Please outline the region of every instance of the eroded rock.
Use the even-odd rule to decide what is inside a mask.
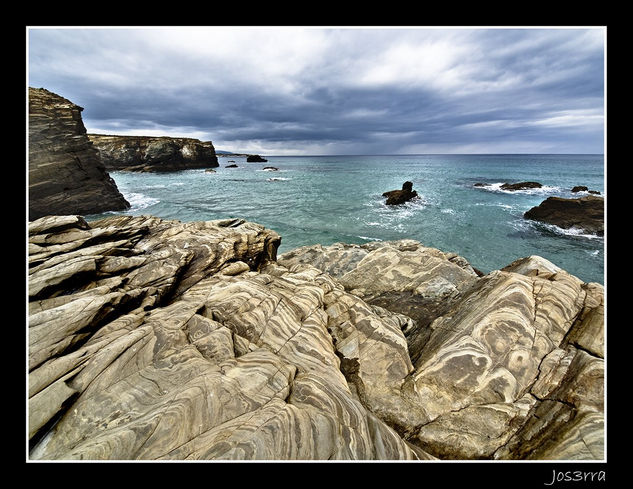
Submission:
[[[480,278],[464,258],[410,241],[304,248],[276,257],[280,236],[264,227],[238,219],[189,223],[126,215],[89,222],[76,217],[46,218],[30,223],[29,316],[29,431],[31,459],[158,460],[435,459],[595,459],[603,457],[604,364],[603,291],[599,284],[586,284],[538,256],[521,260]]]

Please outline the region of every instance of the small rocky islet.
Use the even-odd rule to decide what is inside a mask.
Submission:
[[[578,185],[569,190],[573,193],[586,192],[590,195],[577,198],[549,197],[538,205],[530,209],[524,213],[524,218],[533,221],[554,225],[565,230],[576,229],[589,234],[604,236],[604,200],[599,191],[591,190],[586,186]],[[504,183],[499,188],[506,191],[528,190],[542,188],[542,184],[538,182],[520,182],[516,183]],[[490,185],[479,182],[472,185],[476,187],[486,187]]]
[[[307,246],[277,256],[282,237],[269,228],[240,219],[185,223],[148,216],[113,216],[88,223],[79,213],[54,206],[54,167],[100,165],[99,154],[89,142],[76,106],[43,93],[56,107],[32,104],[37,145],[29,152],[30,174],[35,174],[28,228],[28,393],[29,459],[34,460],[545,460],[595,460],[604,458],[604,286],[584,282],[542,257],[528,256],[485,275],[475,270],[464,257],[425,246],[414,240]],[[63,157],[65,145],[80,141],[84,150],[73,164]],[[111,204],[125,207],[104,170],[92,174],[111,187]],[[47,215],[36,216],[44,201],[49,205]],[[399,192],[417,193],[407,184]],[[64,128],[59,138],[56,124]]]

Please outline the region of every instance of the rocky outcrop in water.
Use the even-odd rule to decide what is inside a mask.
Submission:
[[[527,182],[509,183],[505,183],[501,185],[500,189],[510,191],[530,189],[541,188],[542,184],[538,182],[533,182],[529,181]]]
[[[54,214],[62,215],[71,213],[90,214],[128,209],[129,205],[106,170],[97,152],[87,137],[81,114],[83,108],[60,96],[45,89],[29,87],[29,135],[28,139],[29,153],[28,159],[29,167],[28,183],[29,219],[36,219],[45,215]]]
[[[596,195],[600,195],[600,192],[595,190],[589,190],[587,186],[583,186],[582,185],[578,186],[574,186],[571,190],[572,193],[585,192]]]
[[[259,155],[248,155],[247,158],[247,162],[267,162],[268,160],[264,158]]]
[[[224,459],[288,460],[293,459],[603,459],[603,289],[599,284],[586,284],[538,256],[521,260],[480,278],[462,257],[423,246],[413,241],[300,248],[276,258],[280,235],[259,225],[239,220],[184,223],[149,217],[113,217],[88,223],[78,216],[45,217],[29,224],[29,426],[31,459],[165,460]]]
[[[214,168],[220,166],[212,142],[189,138],[136,136],[123,136],[88,134],[90,139],[98,150],[104,164],[109,171],[130,171],[163,172],[178,171],[188,169]]]
[[[398,190],[387,191],[382,194],[383,197],[387,197],[386,205],[398,205],[404,203],[417,197],[417,192],[412,190],[412,182],[408,181],[403,183],[402,189]]]
[[[532,220],[552,224],[564,229],[568,229],[575,228],[593,234],[600,236],[604,235],[604,198],[593,195],[587,196],[575,199],[569,199],[557,197],[549,197],[538,206],[532,208],[525,213],[524,218]]]

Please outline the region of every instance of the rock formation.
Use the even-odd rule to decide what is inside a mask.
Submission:
[[[600,192],[595,190],[591,190],[586,186],[574,186],[571,190],[572,193],[585,192],[596,195],[600,195]]]
[[[264,158],[259,155],[248,155],[247,158],[247,162],[267,162],[268,160]]]
[[[537,188],[541,188],[542,184],[535,182],[527,181],[529,182],[522,182],[510,184],[511,183],[506,183],[502,184],[500,188],[503,190],[507,190],[512,191],[517,190],[521,190]]]
[[[528,219],[555,225],[564,229],[576,228],[591,234],[595,234],[601,237],[604,233],[604,198],[593,195],[587,196],[575,199],[569,199],[557,197],[549,197],[538,206],[532,208],[525,213],[524,217]]]
[[[89,134],[90,139],[98,150],[106,168],[110,171],[137,171],[164,172],[218,167],[219,163],[212,142],[189,138],[136,136],[121,136]]]
[[[29,119],[28,123],[29,169],[28,183],[29,219],[36,219],[48,214],[90,214],[128,209],[129,205],[104,167],[97,152],[87,137],[81,116],[83,108],[60,96],[45,89],[29,88]]]
[[[385,192],[381,195],[386,198],[387,196],[386,205],[398,205],[406,202],[418,196],[417,192],[412,190],[412,182],[408,181],[403,183],[402,190],[394,190]]]
[[[88,223],[79,216],[44,217],[29,224],[29,430],[31,459],[163,460],[228,459],[286,460],[307,459],[603,459],[603,287],[598,284],[586,284],[542,258],[528,257],[480,278],[464,258],[410,241],[300,248],[276,258],[280,235],[259,225],[238,219],[184,223],[149,217],[112,217]]]

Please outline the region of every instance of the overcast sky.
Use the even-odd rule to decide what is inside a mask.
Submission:
[[[388,28],[214,27],[150,28],[28,28],[28,86],[46,88],[85,108],[82,114],[88,132],[108,134],[181,136],[213,141],[216,149],[273,155],[308,154],[519,153],[603,153],[604,141],[604,96],[605,28]]]

